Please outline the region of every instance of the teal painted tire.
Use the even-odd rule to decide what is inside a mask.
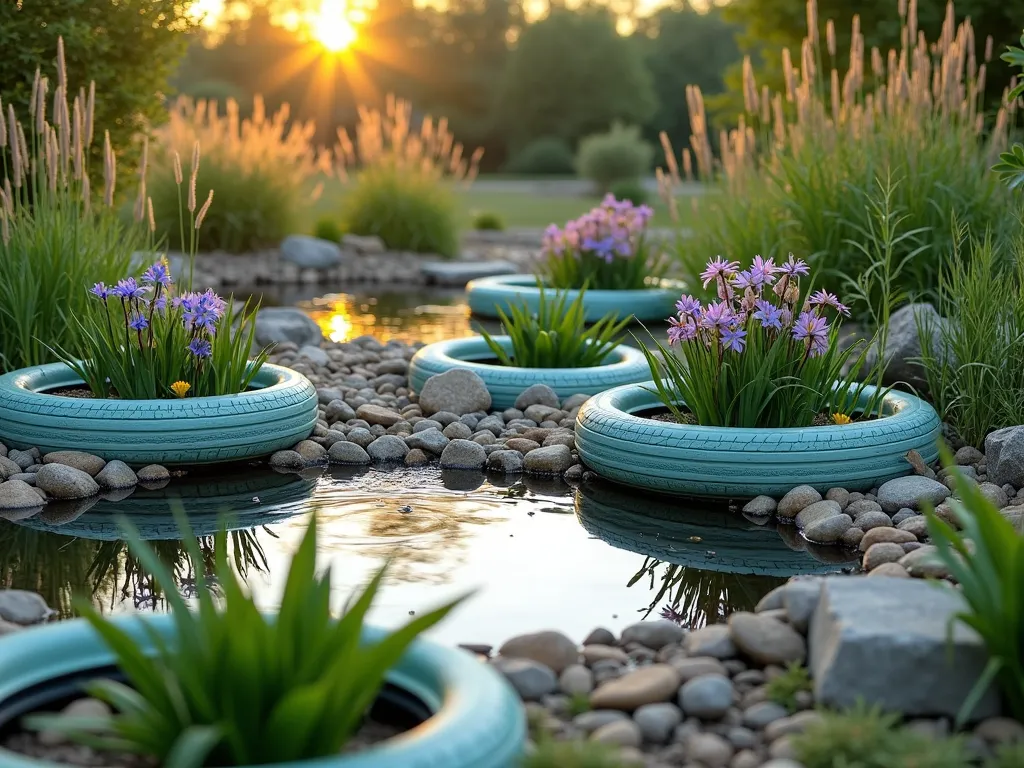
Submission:
[[[585,531],[615,547],[684,567],[737,574],[779,577],[836,572],[840,563],[853,559],[835,548],[827,548],[822,553],[824,561],[814,558],[818,551],[793,550],[771,525],[759,525],[724,508],[712,509],[696,503],[681,511],[678,502],[604,483],[582,485],[576,493],[575,506],[577,518]]]
[[[57,450],[78,450],[132,464],[190,465],[246,460],[291,447],[311,433],[317,417],[318,402],[315,389],[306,377],[285,367],[265,364],[253,379],[252,389],[238,395],[156,400],[124,400],[59,397],[44,392],[83,383],[66,365],[59,363],[17,370],[0,377],[0,441],[10,447],[25,448],[36,446],[44,453]]]
[[[388,682],[420,699],[434,715],[413,729],[360,753],[287,764],[268,764],[268,768],[401,768],[516,768],[525,743],[525,713],[515,693],[499,675],[467,653],[418,638],[388,675]],[[94,631],[82,620],[73,620],[6,636],[0,640],[0,712],[34,687],[111,666],[113,657]],[[165,637],[170,637],[174,626],[170,615],[148,616],[118,616],[115,623],[132,635],[138,645],[151,651],[154,643],[143,631],[143,621]],[[51,768],[59,764],[29,758],[0,748],[0,768]],[[364,628],[363,640],[377,642],[386,634],[378,628]]]
[[[638,322],[662,321],[674,313],[674,306],[686,288],[680,281],[662,280],[656,285],[644,290],[587,290],[584,299],[585,321],[596,322],[609,313],[631,313]],[[472,313],[481,317],[497,318],[499,308],[508,313],[510,306],[526,302],[532,312],[536,313],[539,305],[540,292],[534,275],[503,275],[476,279],[467,283],[467,301]],[[568,293],[568,301],[574,300],[579,292],[571,289]]]
[[[513,406],[518,396],[531,385],[541,383],[548,385],[563,399],[574,394],[592,395],[624,384],[646,380],[650,377],[650,369],[643,354],[638,350],[625,345],[618,345],[606,359],[606,365],[582,368],[522,368],[477,362],[494,359],[494,354],[482,337],[473,337],[434,343],[420,349],[410,361],[409,374],[410,386],[414,392],[420,392],[428,378],[455,368],[471,370],[482,378],[492,398],[492,409],[503,410]],[[509,352],[513,350],[508,336],[497,336],[493,339]]]
[[[799,484],[808,484],[822,492],[836,486],[859,492],[911,472],[904,455],[916,449],[928,463],[937,459],[940,420],[932,406],[907,393],[891,391],[883,402],[884,418],[841,426],[777,429],[747,429],[708,427],[654,421],[634,414],[661,407],[651,383],[620,387],[590,399],[577,413],[576,444],[582,462],[601,476],[626,485],[669,493],[742,499],[762,494],[780,496]],[[875,391],[867,387],[865,398]]]

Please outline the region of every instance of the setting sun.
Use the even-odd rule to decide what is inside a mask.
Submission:
[[[312,23],[312,31],[317,40],[329,51],[336,52],[347,48],[356,40],[356,30],[345,14],[347,10],[345,0],[323,0],[319,13]]]

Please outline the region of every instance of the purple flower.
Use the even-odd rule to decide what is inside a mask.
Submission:
[[[804,312],[799,315],[793,328],[793,338],[797,340],[805,340],[809,346],[809,356],[814,357],[822,354],[828,349],[828,333],[826,319],[811,312]]]
[[[780,270],[775,265],[773,259],[764,260],[760,255],[754,257],[750,272],[752,282],[757,286],[771,286],[775,280],[775,274]]]
[[[165,294],[154,301],[153,306],[156,311],[163,312],[166,310],[167,304],[167,298]]]
[[[724,328],[734,323],[735,317],[729,304],[723,301],[709,304],[702,314],[701,321],[702,326],[710,329],[719,328]]]
[[[171,277],[166,265],[162,261],[158,261],[148,268],[142,276],[142,282],[150,284],[158,284],[164,286],[168,286],[171,282]]]
[[[836,295],[830,293],[824,290],[819,290],[810,296],[809,301],[810,306],[831,306],[841,314],[849,316],[850,312],[849,308],[841,303]]]
[[[721,334],[722,349],[735,351],[740,354],[744,349],[745,343],[746,331],[738,327],[724,329]]]
[[[129,278],[119,281],[117,285],[109,291],[109,294],[124,299],[134,299],[143,297],[145,294],[145,288],[138,285],[134,278]]]
[[[793,254],[789,254],[789,260],[776,269],[789,277],[794,277],[798,275],[809,275],[809,268],[803,260],[794,260]]]
[[[612,261],[616,246],[616,242],[614,238],[610,236],[606,236],[599,239],[591,237],[586,237],[583,241],[582,246],[584,250],[592,251],[609,263]]]
[[[698,300],[689,295],[683,295],[679,301],[677,301],[675,306],[679,315],[684,316],[699,317],[701,310],[701,305]]]
[[[705,270],[700,276],[703,282],[703,287],[707,287],[709,283],[719,278],[726,279],[731,278],[738,268],[738,262],[728,262],[717,256],[715,260],[709,261]]]
[[[782,327],[782,310],[766,300],[760,299],[755,302],[756,310],[753,315],[753,319],[759,321],[763,328],[773,328],[780,331]]]
[[[110,291],[103,282],[97,282],[90,290],[91,293],[101,299],[105,300],[108,296]]]
[[[733,285],[741,290],[758,288],[758,284],[754,280],[750,271],[744,270],[736,274],[733,279]]]
[[[686,619],[685,615],[680,612],[674,607],[670,605],[666,605],[660,612],[660,616],[664,619],[675,623],[681,625],[685,623]]]
[[[206,358],[210,356],[212,352],[212,348],[210,342],[205,339],[201,339],[197,338],[192,340],[188,346],[188,351],[194,356],[198,358]]]
[[[678,319],[673,317],[668,320],[670,326],[668,332],[668,337],[670,345],[680,342],[691,340],[696,337],[697,327],[692,323]]]
[[[146,329],[149,325],[147,319],[141,315],[134,315],[129,322],[129,327],[134,330],[139,331]]]

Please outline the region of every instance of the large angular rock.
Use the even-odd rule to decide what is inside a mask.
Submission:
[[[280,253],[281,259],[295,264],[302,268],[325,269],[335,266],[341,262],[343,257],[342,250],[336,243],[306,235],[288,235],[282,242],[280,246]]]
[[[890,318],[884,353],[885,366],[884,383],[889,384],[905,382],[917,387],[924,384],[923,374],[920,364],[915,361],[923,356],[920,340],[919,325],[930,335],[933,353],[938,354],[941,347],[941,334],[946,322],[930,303],[916,303],[907,305],[893,313]],[[877,346],[873,346],[869,351],[867,357],[867,367],[873,366],[877,358]]]
[[[975,632],[959,622],[953,624],[951,646],[947,644],[947,626],[957,612],[964,610],[964,602],[956,591],[913,579],[845,577],[840,576],[823,579],[821,597],[810,624],[809,643],[810,665],[817,704],[840,709],[852,706],[860,699],[907,716],[955,716],[988,662],[985,644]],[[981,719],[1000,714],[999,693],[990,686],[973,711],[972,718]]]
[[[988,435],[985,441],[985,448],[989,478],[991,482],[1001,485],[1008,483],[1018,487],[1024,486],[1024,426],[1012,426],[995,431]]]
[[[273,307],[259,310],[255,321],[255,334],[256,342],[261,345],[290,341],[300,346],[308,345],[319,346],[323,338],[320,328],[308,315],[298,309],[286,307]]]

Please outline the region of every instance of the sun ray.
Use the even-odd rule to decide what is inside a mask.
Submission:
[[[311,32],[323,47],[332,52],[339,52],[345,50],[356,41],[357,34],[355,28],[348,17],[347,3],[343,0],[322,0],[318,14],[311,22]]]

